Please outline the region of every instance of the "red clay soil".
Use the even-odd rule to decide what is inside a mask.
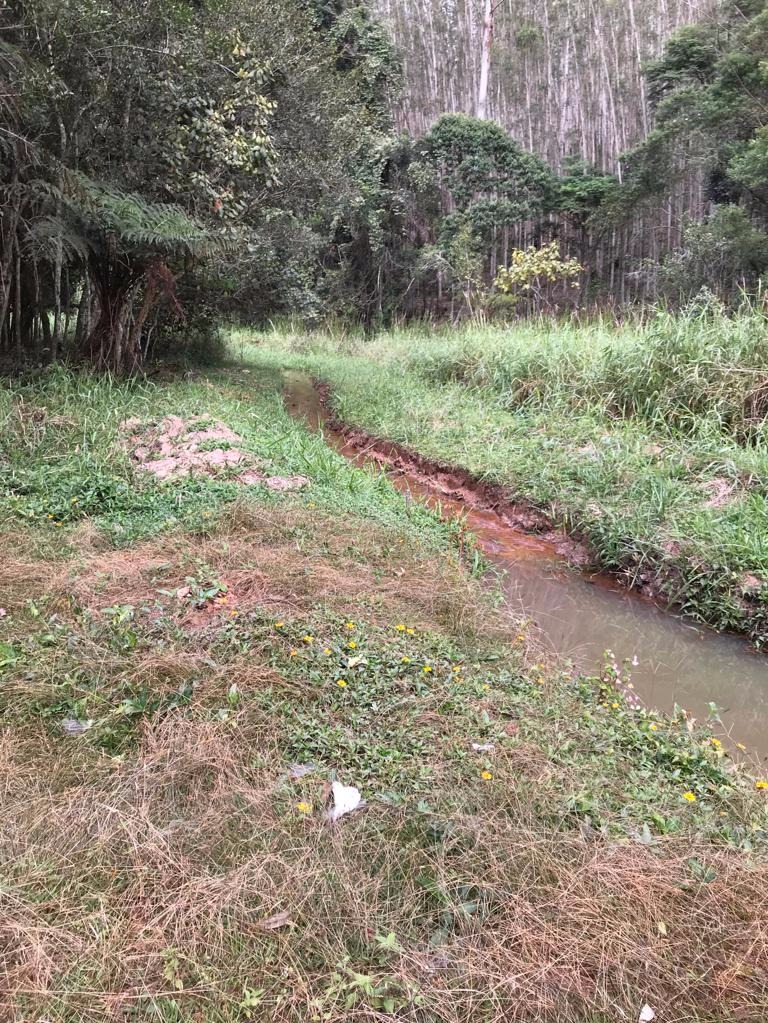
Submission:
[[[358,428],[349,426],[336,418],[330,407],[331,389],[325,384],[316,382],[315,387],[331,429],[343,437],[345,453],[353,453],[360,458],[374,462],[386,469],[402,473],[421,484],[426,490],[460,502],[472,509],[495,513],[505,526],[536,537],[551,546],[554,553],[576,566],[585,567],[596,564],[588,545],[581,539],[570,535],[556,526],[546,514],[529,503],[511,499],[507,490],[501,485],[481,481],[465,470],[429,459],[396,442],[375,437]]]

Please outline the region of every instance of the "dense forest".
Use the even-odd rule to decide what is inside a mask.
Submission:
[[[757,286],[768,261],[767,4],[762,0],[687,3],[659,0],[627,3],[420,3],[418,14],[390,0],[374,8],[357,0],[226,0],[213,4],[179,0],[12,0],[0,6],[0,351],[6,361],[51,361],[65,353],[108,368],[131,371],[150,354],[211,341],[222,318],[260,320],[289,312],[312,324],[331,317],[373,328],[397,318],[509,318],[541,307],[568,308],[662,297],[680,303],[706,287],[726,302]]]
[[[650,120],[643,65],[661,54],[665,43],[677,29],[713,15],[715,0],[630,0],[626,2],[558,0],[503,0],[495,6],[491,77],[487,113],[526,147],[560,171],[566,158],[576,156],[602,171],[618,173],[621,156],[649,132]],[[402,57],[407,86],[395,102],[397,125],[416,137],[425,133],[444,111],[475,111],[482,45],[484,5],[480,0],[422,0],[410,4],[396,0],[377,0],[377,8]]]

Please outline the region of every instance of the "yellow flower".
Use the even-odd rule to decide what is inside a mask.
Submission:
[[[356,626],[354,622],[349,621],[345,624],[345,628],[349,630],[353,630],[357,627]]]
[[[325,656],[329,656],[332,654],[332,650],[330,648],[326,648],[322,651]]]
[[[488,770],[484,770],[481,774],[481,778],[486,781],[492,780],[493,776],[492,772]]]
[[[768,781],[763,780],[759,780],[755,782],[755,787],[760,790],[768,790]]]
[[[294,650],[290,650],[289,657],[294,658],[298,656],[298,651],[294,649]]]
[[[406,634],[410,636],[414,636],[416,631],[414,628],[406,628]]]
[[[404,624],[400,623],[396,625],[396,631],[400,632],[404,632],[406,631],[406,627]]]
[[[693,792],[689,791],[683,794],[683,799],[691,803],[698,801],[696,796]]]
[[[460,674],[462,670],[462,668],[459,664],[459,666],[453,666],[452,670],[454,674]]]
[[[296,809],[301,813],[304,814],[310,814],[312,811],[312,804],[305,802],[300,802],[296,805]]]
[[[651,723],[649,727],[650,731],[656,731],[658,727],[655,723]]]
[[[274,627],[279,630],[280,629],[284,628],[284,622],[280,621],[276,622]]]
[[[741,743],[737,743],[736,745],[738,749],[745,752],[747,747],[743,744]]]
[[[488,685],[487,683],[483,685],[483,690],[485,691],[489,691],[491,687],[489,683]]]
[[[516,642],[519,643],[523,643],[525,640],[525,636],[522,634],[518,634],[516,637]]]
[[[615,709],[619,709],[620,705],[619,703],[614,701],[611,705],[611,708],[615,710]]]
[[[404,655],[401,659],[401,663],[405,664],[409,664],[411,660],[409,657],[405,656]]]
[[[307,506],[308,509],[314,509],[317,507],[316,503],[312,502],[313,503],[309,503]]]
[[[722,746],[722,742],[719,739],[715,738],[711,738],[710,741],[711,745],[716,748],[720,748]]]
[[[423,668],[423,672],[426,673],[430,673],[434,670],[433,669],[430,665],[425,665]]]
[[[303,642],[307,644],[311,644],[313,642],[314,638],[314,637],[308,634],[302,637]]]
[[[343,679],[338,679],[340,680],[337,680],[336,684],[339,688],[343,688],[347,687],[348,683],[347,681]]]
[[[348,649],[352,649],[353,650],[357,648],[357,643],[354,641],[350,641],[347,645]]]

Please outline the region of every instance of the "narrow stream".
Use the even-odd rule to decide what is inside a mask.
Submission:
[[[443,517],[463,517],[490,562],[504,573],[504,590],[511,607],[534,621],[545,645],[560,656],[569,659],[580,670],[594,672],[601,664],[604,651],[610,649],[620,661],[637,659],[632,676],[636,692],[647,705],[670,712],[677,703],[699,718],[706,718],[710,701],[719,706],[726,734],[768,760],[768,657],[754,651],[743,638],[719,634],[676,616],[603,576],[594,577],[571,570],[548,543],[511,527],[494,511],[480,510],[429,487],[421,479],[396,469],[388,474],[394,487],[431,506],[439,505]],[[326,441],[357,465],[381,470],[364,452],[330,428],[318,395],[308,374],[291,371],[285,373],[286,405],[292,414],[323,434]]]

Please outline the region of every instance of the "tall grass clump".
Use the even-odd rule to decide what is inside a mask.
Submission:
[[[639,418],[657,430],[690,434],[718,432],[750,444],[764,436],[764,421],[768,412],[768,319],[762,307],[748,302],[732,314],[713,300],[702,300],[680,312],[658,309],[648,319],[636,319],[619,326],[603,317],[590,323],[531,321],[505,329],[468,327],[452,333],[438,332],[431,337],[393,333],[378,341],[369,353],[399,363],[434,383],[457,383],[491,393],[509,411],[527,407],[537,411],[593,413],[614,418]]]

